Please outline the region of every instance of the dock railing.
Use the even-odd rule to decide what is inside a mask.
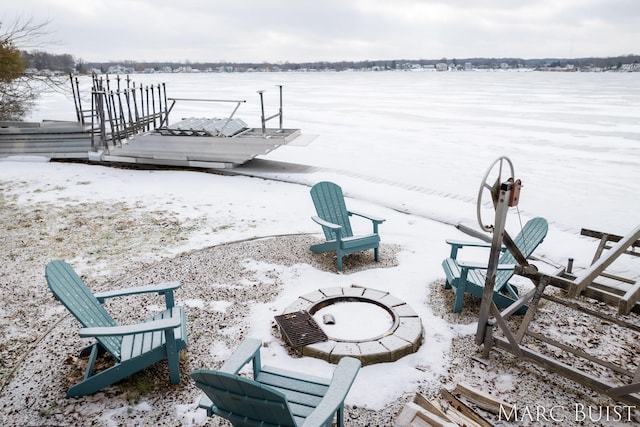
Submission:
[[[108,150],[110,146],[121,147],[124,141],[144,132],[155,130],[167,129],[169,125],[169,115],[175,106],[177,101],[231,103],[235,105],[231,113],[225,120],[218,134],[225,136],[227,127],[232,128],[231,123],[241,104],[246,103],[244,100],[183,98],[167,98],[166,83],[144,86],[133,82],[129,76],[123,77],[118,75],[113,77],[108,74],[101,76],[92,74],[90,108],[86,109],[81,97],[79,80],[76,76],[70,75],[77,120],[86,130],[91,132],[91,143],[93,151]],[[279,90],[279,111],[271,116],[265,116],[264,97],[264,90],[257,91],[260,97],[262,137],[267,138],[267,122],[275,118],[279,119],[278,131],[283,131],[283,85],[276,85]]]
[[[169,101],[172,101],[171,105],[168,109],[165,118],[165,120],[174,107],[177,101],[192,102],[208,102],[231,103],[236,103],[235,107],[231,113],[226,119],[224,124],[219,132],[224,135],[224,131],[230,122],[242,103],[246,103],[246,100],[237,100],[215,99],[184,98],[168,98]],[[165,121],[164,126],[169,126]],[[162,127],[163,123],[159,126]]]
[[[283,129],[283,85],[276,85],[279,89],[279,112],[265,118],[264,99],[263,95],[265,91],[261,90],[257,91],[260,97],[261,111],[261,117],[262,133],[263,137],[266,137],[266,125],[267,121],[275,118],[279,118],[279,130]]]
[[[81,97],[80,86],[78,78],[70,75],[77,120],[83,127],[87,127],[91,134],[92,148],[96,151],[111,146],[121,146],[123,140],[133,137],[139,133],[158,128],[168,121],[166,87],[164,83],[146,86],[138,85],[128,77],[124,78],[117,76],[113,80],[108,74],[103,77],[93,74],[92,79],[90,109],[85,108]]]

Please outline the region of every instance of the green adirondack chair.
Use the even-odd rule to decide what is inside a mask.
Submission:
[[[457,313],[461,311],[465,292],[482,297],[486,276],[487,266],[457,260],[458,250],[464,247],[483,247],[490,248],[491,244],[484,242],[471,242],[452,240],[445,241],[451,246],[450,256],[441,263],[446,276],[445,289],[453,288],[455,295],[453,312]],[[517,289],[509,283],[514,273],[514,267],[517,263],[511,252],[502,247],[503,253],[499,258],[494,289],[494,301],[498,307],[507,307],[518,299]],[[528,258],[544,239],[548,230],[548,222],[543,218],[533,218],[526,223],[513,241],[523,255]],[[526,306],[520,308],[517,312],[522,313],[526,311]]]
[[[331,426],[334,419],[340,427],[344,426],[343,415],[344,401],[360,368],[360,360],[344,356],[339,362],[330,380],[262,365],[260,358],[260,351],[262,344],[260,340],[248,338],[244,340],[224,364],[219,371],[207,370],[195,370],[191,374],[197,385],[204,393],[198,406],[207,410],[208,416],[217,415],[229,420],[234,426],[305,426],[310,427]],[[237,372],[252,361],[253,373],[252,379],[238,376]]]
[[[375,261],[379,261],[379,245],[380,239],[377,226],[386,220],[353,211],[347,210],[341,187],[332,182],[321,182],[314,185],[310,192],[317,214],[311,218],[322,227],[327,242],[314,245],[310,248],[313,253],[321,253],[335,251],[337,258],[337,270],[341,271],[343,266],[342,257],[351,253],[373,249]],[[373,226],[373,233],[354,236],[350,222],[349,217],[355,215],[371,221]]]
[[[153,286],[145,286],[93,294],[69,264],[59,260],[48,263],[45,269],[45,276],[48,284],[55,297],[69,310],[82,325],[78,335],[85,338],[95,338],[96,342],[81,353],[86,354],[90,351],[88,363],[83,380],[71,387],[67,393],[67,397],[86,395],[94,393],[135,373],[163,359],[168,359],[170,382],[177,385],[180,381],[179,368],[179,352],[187,346],[186,320],[183,308],[174,306],[173,291],[181,286],[178,282],[174,282]],[[166,310],[137,325],[119,326],[102,305],[106,299],[121,296],[141,294],[152,292],[165,296]],[[94,374],[94,367],[97,356],[103,351],[107,351],[114,358],[114,365]]]

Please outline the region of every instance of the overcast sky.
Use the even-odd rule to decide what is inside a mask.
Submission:
[[[517,57],[524,58],[614,56],[640,53],[640,0],[223,0],[0,0],[0,19],[5,31],[8,23],[31,18],[38,23],[49,20],[48,31],[60,43],[45,50],[56,53],[67,53],[85,61],[116,61],[120,60],[198,62],[289,62],[400,59],[426,59],[484,57]]]

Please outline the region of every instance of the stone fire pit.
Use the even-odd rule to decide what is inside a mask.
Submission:
[[[334,287],[321,289],[301,296],[284,310],[283,314],[306,311],[313,317],[328,337],[327,341],[306,345],[298,349],[303,355],[322,359],[332,363],[337,363],[341,357],[348,356],[358,358],[363,365],[395,361],[406,355],[417,351],[423,341],[423,327],[420,319],[415,311],[403,301],[386,292],[363,287],[353,286],[349,288]]]

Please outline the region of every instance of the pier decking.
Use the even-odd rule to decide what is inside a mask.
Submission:
[[[220,100],[167,98],[165,84],[147,87],[117,78],[113,89],[111,79],[93,76],[93,83],[90,109],[83,109],[78,80],[71,79],[78,122],[0,122],[0,158],[19,156],[38,156],[54,159],[85,160],[104,163],[118,163],[206,168],[233,168],[290,142],[302,134],[299,129],[287,129],[282,126],[282,86],[278,86],[280,91],[280,107],[278,113],[265,117],[263,101],[264,91],[258,91],[262,108],[261,128],[248,127],[244,121],[233,117],[244,100]],[[205,102],[224,102],[236,104],[230,116],[225,118],[188,118],[169,125],[169,114],[178,101]],[[273,118],[279,118],[279,127],[267,128],[266,123]]]
[[[145,164],[211,168],[230,168],[238,166],[259,155],[263,155],[291,141],[301,134],[299,129],[269,129],[263,137],[261,129],[253,128],[248,128],[241,135],[233,137],[225,137],[164,135],[158,132],[152,132],[139,135],[123,143],[119,146],[110,148],[108,154],[101,155],[101,161],[106,162]]]

